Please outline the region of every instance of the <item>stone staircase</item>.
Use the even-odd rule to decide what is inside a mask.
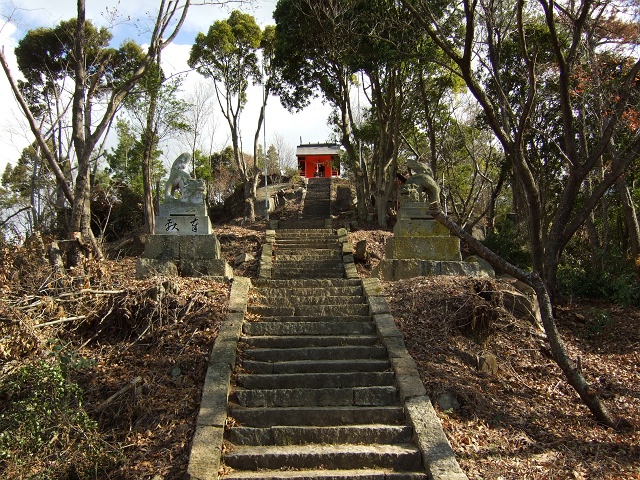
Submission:
[[[294,220],[284,221],[279,222],[278,229],[321,229],[330,226],[331,210],[331,178],[311,178],[308,179],[301,207],[298,213],[298,218]]]
[[[307,228],[284,228],[267,232],[267,242],[263,247],[259,279],[236,278],[232,286],[228,322],[222,326],[212,354],[192,449],[189,468],[190,479],[341,480],[419,480],[465,480],[438,421],[418,373],[391,315],[379,279],[358,279],[345,231],[316,228],[330,207],[316,209],[306,206],[307,217],[300,220]],[[318,189],[310,188],[312,202],[322,203],[330,189],[324,179],[318,179]]]
[[[336,233],[328,229],[300,229],[296,230],[289,229],[276,231],[272,243],[272,266],[271,279],[313,278],[342,278],[346,275],[342,259],[342,244],[338,239]]]
[[[293,231],[278,233],[271,279],[254,280],[240,342],[241,359],[238,365],[235,386],[230,397],[228,418],[233,419],[226,435],[225,466],[231,470],[223,477],[229,479],[255,478],[268,479],[426,479],[419,449],[411,443],[412,429],[407,422],[387,350],[380,341],[360,279],[343,279],[342,246],[332,230],[320,231]]]

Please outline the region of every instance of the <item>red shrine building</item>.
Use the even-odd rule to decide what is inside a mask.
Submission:
[[[340,175],[340,148],[339,144],[319,143],[317,144],[304,144],[297,147],[296,154],[300,175],[305,178],[322,177],[334,177]]]

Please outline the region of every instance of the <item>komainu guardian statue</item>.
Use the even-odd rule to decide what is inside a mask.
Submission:
[[[425,202],[429,204],[435,202],[439,202],[440,189],[433,177],[433,173],[431,169],[425,162],[421,162],[412,159],[408,161],[408,166],[413,173],[406,181],[400,191],[402,203],[411,202]]]
[[[187,153],[182,153],[174,162],[170,171],[169,177],[165,185],[165,201],[173,201],[177,200],[181,202],[199,204],[204,203],[204,180],[193,179],[187,171],[188,167],[191,162],[191,154]],[[180,196],[176,197],[176,192],[179,192]]]

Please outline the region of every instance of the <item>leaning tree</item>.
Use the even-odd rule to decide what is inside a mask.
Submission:
[[[401,0],[412,17],[457,67],[469,90],[481,107],[485,120],[500,143],[512,168],[515,185],[522,195],[534,272],[519,271],[481,247],[445,217],[435,204],[433,212],[457,234],[463,236],[502,269],[530,283],[538,295],[544,325],[554,358],[573,387],[598,420],[615,427],[616,422],[584,378],[579,361],[570,358],[556,328],[551,304],[556,292],[556,274],[563,250],[603,196],[640,153],[640,129],[633,125],[639,93],[640,60],[618,55],[613,69],[597,68],[589,70],[598,75],[608,90],[601,103],[590,103],[589,108],[581,108],[580,96],[589,93],[588,83],[583,82],[589,32],[616,16],[607,3],[582,0],[575,2],[556,2],[552,0],[533,2],[504,0],[495,2],[464,0],[460,2],[435,2],[420,0]],[[451,18],[460,18],[464,27],[462,31],[451,26]],[[589,189],[583,188],[586,181],[592,182]]]

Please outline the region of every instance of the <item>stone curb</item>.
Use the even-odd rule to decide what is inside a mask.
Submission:
[[[353,246],[348,239],[348,232],[344,227],[336,230],[337,241],[341,244],[342,257],[345,273],[345,278],[350,279],[356,279],[360,277],[355,266],[355,260],[353,254]]]
[[[247,309],[248,294],[251,284],[250,279],[245,277],[235,277],[232,284],[229,301],[229,312],[226,319],[221,326],[211,352],[203,389],[201,405],[196,421],[196,429],[192,443],[186,478],[190,480],[217,480],[221,456],[225,423],[227,415],[227,402],[232,373],[236,360],[237,345],[240,337],[244,315]]]
[[[409,398],[405,403],[405,408],[414,430],[415,440],[423,455],[423,463],[431,480],[468,480],[467,476],[462,470],[457,462],[453,451],[443,431],[439,420],[428,396]]]
[[[270,229],[266,231],[265,238],[265,242],[262,247],[262,250],[259,262],[259,278],[272,278],[272,267],[273,245],[275,242],[275,230]]]
[[[402,333],[396,325],[384,295],[384,289],[378,277],[362,280],[363,290],[369,304],[378,335],[387,349],[407,416],[414,430],[414,439],[422,454],[424,467],[431,480],[469,480],[458,464],[453,451],[445,435],[440,422],[423,385],[415,362],[406,348]]]

